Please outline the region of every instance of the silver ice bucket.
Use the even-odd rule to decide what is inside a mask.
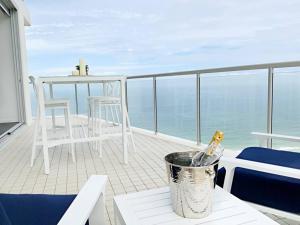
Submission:
[[[212,197],[214,189],[216,182],[216,175],[218,167],[218,161],[212,165],[203,167],[192,167],[190,166],[192,158],[197,152],[195,151],[190,151],[188,152],[177,152],[169,154],[165,157],[167,168],[168,178],[170,186],[171,197],[172,207],[174,212],[179,215],[186,218],[193,218],[191,219],[202,218],[207,216],[211,213],[212,205]]]

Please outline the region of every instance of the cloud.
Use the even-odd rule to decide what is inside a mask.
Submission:
[[[29,51],[33,51],[41,49],[45,50],[50,49],[50,47],[45,40],[41,39],[32,39],[28,41],[27,42],[27,48]]]
[[[155,69],[162,68],[166,67],[167,68],[174,66],[175,65],[165,65],[145,64],[124,63],[117,66],[95,66],[91,68],[90,73],[90,74],[95,75],[116,75],[133,74],[137,74],[142,71]],[[41,76],[63,76],[70,75],[71,71],[75,69],[71,64],[69,67],[57,67],[49,65],[40,69],[34,70],[33,69],[32,74],[37,74]]]
[[[106,68],[108,73],[113,73],[113,69],[119,72],[124,68],[124,72],[143,73],[167,71],[178,69],[191,69],[215,66],[246,64],[275,61],[296,60],[300,58],[299,43],[299,30],[294,28],[300,25],[300,2],[296,0],[281,1],[277,0],[255,0],[251,1],[229,0],[225,1],[209,0],[188,0],[142,1],[134,0],[122,1],[80,0],[74,1],[68,0],[62,1],[58,4],[49,0],[41,1],[27,0],[32,15],[33,25],[26,30],[30,61],[32,70],[42,71],[40,60],[50,59],[53,64],[69,64],[69,59],[83,56],[90,59],[93,67],[98,68]],[[130,63],[136,66],[131,68],[119,67],[125,63]]]

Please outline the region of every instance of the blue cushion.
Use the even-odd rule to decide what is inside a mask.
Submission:
[[[56,225],[64,214],[76,196],[74,195],[46,195],[24,194],[19,195],[15,194],[0,194],[0,200],[12,225]]]
[[[232,186],[231,193],[243,200],[281,210],[294,213],[300,213],[300,180],[298,179],[281,176],[242,168],[236,168]],[[287,167],[298,169],[300,169],[300,153],[290,152],[258,147],[250,147],[245,149],[239,154],[237,158]],[[223,187],[225,171],[223,167],[218,173],[217,184]]]
[[[0,225],[12,225],[3,206],[1,202],[0,203]]]

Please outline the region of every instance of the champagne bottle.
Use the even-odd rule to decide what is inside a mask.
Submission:
[[[224,133],[221,131],[216,131],[209,144],[206,148],[204,152],[200,152],[195,155],[192,159],[191,166],[206,166],[211,164],[218,160],[222,155],[224,149],[220,144],[223,139],[224,139]]]

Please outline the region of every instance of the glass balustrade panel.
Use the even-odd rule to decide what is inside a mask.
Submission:
[[[154,118],[153,111],[153,82],[152,78],[147,78],[145,79],[128,79],[127,83],[127,87],[128,107],[130,120],[132,126],[153,131],[153,122],[154,124],[153,116]]]
[[[202,74],[200,79],[201,117],[201,137],[202,143],[208,143],[210,140],[215,130],[222,130],[225,134],[225,138],[223,144],[226,149],[240,150],[249,146],[258,146],[258,141],[250,133],[254,131],[259,132],[267,132],[267,108],[268,86],[268,70],[254,70],[252,71],[230,72],[224,73],[206,74]]]
[[[185,75],[187,76],[161,77],[157,78],[157,106],[158,132],[176,137],[183,138],[195,141],[196,139],[196,75]]]
[[[278,134],[295,136],[300,137],[300,77],[300,68],[287,68],[283,69],[274,69],[274,74],[273,103],[273,133]],[[294,151],[300,151],[300,143],[285,141],[278,140],[274,139],[272,142],[274,148],[280,149],[284,149]]]

